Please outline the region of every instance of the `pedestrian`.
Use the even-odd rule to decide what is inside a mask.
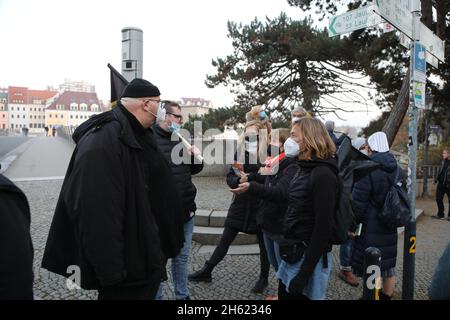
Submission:
[[[394,157],[389,151],[389,145],[387,139],[386,134],[382,132],[376,132],[368,138],[368,153],[371,160],[380,164],[380,168],[375,170],[365,177],[355,183],[352,194],[354,207],[354,211],[356,223],[362,223],[361,235],[356,237],[354,241],[352,260],[352,267],[354,272],[357,276],[362,277],[364,272],[363,267],[365,250],[369,247],[377,247],[381,252],[381,276],[383,280],[382,290],[380,292],[380,300],[390,300],[394,292],[396,278],[395,277],[395,270],[397,254],[397,243],[398,239],[397,228],[386,226],[378,217],[382,209],[385,198],[393,183],[396,183],[395,178],[400,175],[399,181],[403,181],[401,171]]]
[[[45,136],[48,136],[49,129],[48,126],[45,126],[44,128],[45,132]]]
[[[0,260],[0,300],[33,300],[33,260],[34,252],[30,232],[30,210],[26,196],[16,185],[0,173]]]
[[[430,300],[450,300],[450,248],[450,244],[449,244],[439,260],[437,265],[432,279],[429,288],[428,292]]]
[[[223,233],[219,243],[209,260],[205,262],[204,266],[199,270],[189,275],[188,280],[196,282],[202,281],[209,282],[212,280],[211,274],[216,265],[224,258],[231,244],[238,234],[240,232],[257,235],[260,252],[260,273],[259,278],[251,290],[254,293],[262,293],[268,284],[268,278],[270,267],[264,243],[264,239],[261,230],[257,227],[256,214],[259,202],[258,198],[246,193],[234,196],[227,214]],[[270,126],[267,114],[263,122],[260,115],[261,107],[255,106],[251,111],[246,114],[246,123],[244,131],[238,140],[238,152],[235,156],[235,164],[231,166],[230,170],[227,176],[227,184],[232,189],[237,188],[240,183],[251,181],[257,178],[257,173],[265,159],[267,151],[267,132]]]
[[[165,120],[154,125],[153,129],[158,146],[161,151],[170,165],[176,184],[177,189],[182,201],[182,210],[179,214],[183,216],[184,226],[184,244],[180,252],[175,258],[171,259],[171,268],[175,297],[176,300],[190,300],[189,291],[187,283],[188,269],[188,262],[194,225],[194,218],[197,207],[195,201],[197,190],[192,181],[192,176],[203,170],[203,162],[199,163],[195,163],[194,158],[194,154],[200,154],[200,151],[194,146],[189,150],[185,148],[175,154],[183,159],[185,151],[189,155],[190,161],[186,163],[177,161],[179,159],[172,159],[173,150],[182,144],[177,137],[172,139],[174,133],[178,132],[183,123],[183,118],[180,105],[175,102],[169,101],[163,101],[163,106],[166,111],[166,116]],[[158,300],[162,299],[163,291],[163,284],[162,282],[157,295]]]
[[[267,175],[264,185],[255,181],[246,182],[239,184],[238,188],[230,190],[235,194],[238,195],[246,192],[251,195],[261,200],[256,218],[258,225],[262,231],[264,239],[264,243],[269,261],[277,273],[281,260],[279,245],[279,241],[282,239],[284,215],[287,208],[288,190],[290,182],[298,169],[297,160],[299,149],[298,144],[290,138],[290,129],[274,129],[272,133],[269,149],[274,156],[267,162],[262,174]],[[267,298],[273,301],[277,297]]]
[[[52,128],[52,136],[54,137],[56,134],[56,126],[55,124]]]
[[[335,144],[337,148],[339,147],[342,142],[348,134],[349,130],[347,128],[337,139],[335,132],[335,123],[332,121],[326,121],[325,123],[325,127],[326,127],[329,134],[331,138]]]
[[[335,157],[336,148],[321,120],[310,118],[302,118],[294,124],[291,130],[291,138],[299,144],[298,171],[290,183],[288,194],[288,205],[283,224],[283,239],[280,243],[280,252],[282,260],[277,273],[279,280],[279,300],[321,300],[325,298],[326,289],[332,266],[331,243],[331,221],[336,209],[338,186],[337,176],[338,172]]]
[[[112,299],[126,300],[130,299],[147,300],[154,299],[161,282],[166,279],[165,260],[177,256],[183,244],[183,226],[179,212],[181,207],[170,167],[157,145],[151,127],[157,119],[165,120],[165,110],[160,107],[160,92],[156,86],[143,79],[134,79],[124,89],[120,101],[113,110],[92,117],[77,128],[72,137],[76,144],[62,187],[46,244],[42,266],[48,270],[67,277],[67,267],[76,265],[80,270],[80,287],[89,290],[98,290],[100,300]]]
[[[444,148],[442,155],[443,159],[441,167],[437,176],[434,182],[437,184],[436,195],[436,201],[438,209],[437,214],[432,218],[443,219],[445,218],[444,210],[445,211],[443,200],[446,193],[449,202],[449,206],[447,218],[450,222],[450,148]]]
[[[299,120],[303,117],[305,117],[309,115],[307,111],[302,107],[297,106],[299,107],[294,108],[291,113],[292,121],[292,123],[294,123]]]
[[[351,260],[355,234],[353,230],[349,230],[349,239],[344,243],[340,245],[339,253],[340,261],[340,270],[338,275],[340,279],[350,285],[355,287],[359,285],[358,281],[352,271]],[[352,146],[359,151],[366,154],[367,145],[366,138],[359,137],[352,140]]]

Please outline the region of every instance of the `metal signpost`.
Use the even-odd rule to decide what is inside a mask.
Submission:
[[[384,22],[384,20],[378,15],[374,14],[376,7],[373,5],[368,5],[348,12],[330,19],[330,23],[328,29],[329,36],[332,37],[340,34],[347,33],[364,28],[374,26]]]
[[[411,49],[410,62],[410,103],[408,111],[409,122],[408,133],[409,140],[408,147],[409,164],[408,169],[408,193],[410,201],[412,218],[410,222],[405,226],[404,245],[403,278],[402,297],[405,301],[414,299],[414,283],[416,240],[416,220],[415,216],[416,198],[416,176],[418,109],[425,109],[426,75],[426,62],[431,63],[434,67],[438,66],[437,60],[444,61],[444,42],[439,38],[420,21],[421,11],[421,5],[420,0],[376,0],[374,4],[350,11],[342,15],[330,19],[329,33],[330,37],[360,29],[373,26],[377,16],[382,18],[391,24],[403,34],[404,39],[401,38],[401,43]],[[408,42],[407,38],[413,40]]]

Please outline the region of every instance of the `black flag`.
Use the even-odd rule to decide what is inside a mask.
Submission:
[[[125,87],[128,83],[128,81],[113,67],[108,62],[108,65],[106,65],[110,68],[110,72],[111,94],[111,105],[113,109],[116,106],[117,102],[121,97],[121,95]]]

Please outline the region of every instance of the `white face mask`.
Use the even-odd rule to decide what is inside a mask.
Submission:
[[[368,152],[368,150],[366,149],[361,150],[359,151],[367,156],[369,155]]]
[[[292,119],[292,123],[293,123],[300,120],[302,118],[298,117],[293,117]]]
[[[300,151],[299,144],[289,137],[286,141],[285,140],[284,147],[285,153],[287,157],[294,157],[298,156]]]
[[[253,141],[251,142],[245,141],[245,150],[250,153],[255,154],[257,153],[257,146],[258,142],[257,141]]]
[[[148,112],[155,116],[157,122],[161,122],[165,120],[166,116],[166,109],[164,108],[158,107],[158,110],[156,115],[148,109]]]

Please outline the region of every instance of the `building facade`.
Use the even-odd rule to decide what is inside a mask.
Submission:
[[[58,96],[45,110],[45,126],[52,128],[60,126],[64,126],[77,127],[92,116],[103,112],[101,105],[96,93],[65,91]]]
[[[206,114],[210,112],[208,111],[213,108],[211,101],[200,98],[181,98],[180,104],[182,108],[182,113],[184,121],[187,122],[189,118],[189,115],[194,115],[201,116]]]
[[[62,92],[66,91],[79,92],[84,92],[95,93],[95,86],[90,84],[85,81],[76,81],[66,78],[65,80],[64,78],[64,83],[59,86],[59,91]]]
[[[45,117],[45,108],[49,100],[58,93],[54,91],[40,90],[30,90],[26,87],[8,87],[8,101],[9,129],[13,131],[19,132],[24,128],[28,128],[30,133],[38,133],[44,131]]]
[[[6,131],[9,127],[8,102],[8,90],[6,89],[0,88],[0,130]]]

